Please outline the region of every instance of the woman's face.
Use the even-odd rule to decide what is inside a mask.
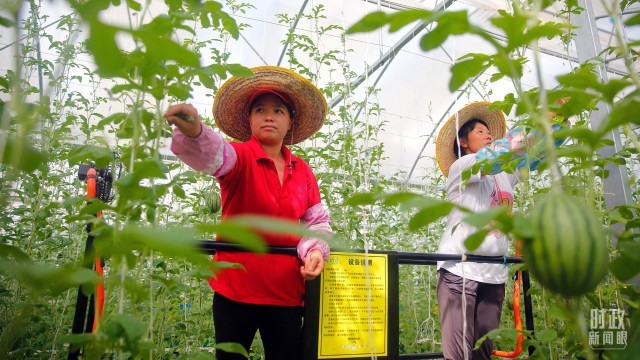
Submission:
[[[250,110],[250,125],[252,133],[261,143],[272,145],[282,144],[285,136],[291,126],[291,117],[288,109],[281,99],[273,94],[266,93],[258,97],[253,103]]]
[[[476,153],[477,151],[486,146],[491,144],[493,140],[491,133],[487,127],[481,123],[477,122],[474,127],[469,133],[466,139],[460,139],[460,144],[462,149],[464,149],[465,153],[468,154]]]

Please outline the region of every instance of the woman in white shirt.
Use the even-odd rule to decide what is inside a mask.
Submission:
[[[463,182],[462,175],[478,161],[485,159],[497,159],[500,155],[513,151],[514,159],[519,159],[518,168],[526,166],[533,171],[540,162],[540,157],[530,157],[523,151],[526,143],[538,142],[542,139],[536,131],[528,131],[522,127],[517,127],[505,134],[506,124],[504,115],[500,110],[489,110],[490,102],[477,102],[466,106],[448,120],[439,133],[436,143],[436,157],[440,168],[447,179],[447,199],[475,212],[481,212],[498,205],[506,206],[511,211],[513,204],[514,187],[518,180],[516,175],[502,171],[499,164],[495,164],[489,169],[484,168]],[[487,339],[477,350],[473,350],[477,340],[499,325],[508,272],[507,265],[469,262],[445,261],[438,263],[438,281],[437,285],[441,324],[443,353],[446,359],[490,359],[494,344]],[[464,214],[455,208],[449,215],[447,225],[439,246],[439,253],[463,255],[469,253],[464,245],[465,240],[478,230],[463,221]],[[473,251],[473,255],[494,256],[506,256],[508,248],[508,238],[495,229],[487,235],[479,248]],[[465,328],[463,328],[463,303],[466,310]],[[562,140],[555,140],[555,146],[561,145]],[[562,127],[555,123],[553,131]]]

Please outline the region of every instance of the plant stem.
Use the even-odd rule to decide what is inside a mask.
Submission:
[[[25,331],[25,322],[31,317],[35,303],[35,299],[39,299],[41,294],[34,293],[25,297],[25,301],[12,319],[4,328],[0,336],[0,359],[9,359],[10,357],[9,353],[12,347],[20,336],[21,337]]]
[[[583,313],[583,307],[581,302],[582,298],[576,299],[566,299],[565,306],[566,304],[566,310],[569,316],[569,322],[573,325],[575,330],[579,332],[579,336],[583,344],[583,349],[587,359],[590,360],[595,360],[594,354],[589,345],[589,341],[586,322],[585,317]]]
[[[628,45],[627,40],[622,36],[625,32],[621,24],[620,4],[620,0],[612,0],[609,2],[601,0],[601,2],[607,12],[613,20],[613,24],[615,29],[613,32],[617,39],[621,54],[624,60],[625,66],[627,69],[629,77],[635,85],[636,89],[640,89],[640,77],[637,71],[634,67],[634,60],[631,55]]]

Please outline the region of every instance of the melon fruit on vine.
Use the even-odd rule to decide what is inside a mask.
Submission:
[[[607,274],[608,270],[609,256],[606,235],[602,228],[602,224],[590,208],[574,197],[561,193],[552,193],[542,196],[530,211],[529,218],[534,230],[534,238],[523,240],[523,249],[524,259],[530,271],[539,284],[557,294],[567,297],[577,297],[594,290]]]
[[[220,196],[217,192],[213,191],[209,191],[205,196],[205,205],[212,215],[216,213],[220,210],[221,206],[221,200]]]

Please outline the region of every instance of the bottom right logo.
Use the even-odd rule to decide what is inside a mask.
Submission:
[[[595,350],[621,350],[626,348],[627,344],[627,331],[625,327],[625,310],[614,308],[595,308],[590,310],[589,323],[589,334],[588,339],[590,347]]]

